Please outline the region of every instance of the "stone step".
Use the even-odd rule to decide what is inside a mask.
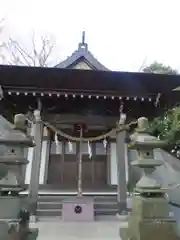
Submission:
[[[97,203],[99,204],[94,204],[94,209],[97,210],[104,210],[102,209],[112,210],[116,209],[117,211],[118,207],[118,204],[116,203],[110,204],[112,203],[105,203],[101,204],[103,203]]]
[[[38,217],[59,217],[57,216],[61,217],[62,215],[62,211],[58,209],[44,209],[42,210],[38,209],[37,212]],[[94,211],[95,216],[101,216],[101,215],[103,216],[110,215],[108,216],[113,215],[111,216],[115,215],[116,215],[117,211],[117,209],[108,209],[110,210],[104,209],[97,209],[99,210],[95,210],[95,213]]]
[[[106,215],[110,216],[108,215],[112,216],[115,216],[117,214],[117,210],[119,209],[108,209],[110,210],[104,209],[97,209],[99,210],[95,210],[95,216],[108,216]]]
[[[64,200],[65,199],[74,198],[70,196],[39,196],[38,198],[38,202],[60,202]],[[113,201],[111,202],[117,202],[117,197],[115,196],[93,196],[94,201],[96,202],[100,201],[98,202],[104,202],[109,201],[107,202],[111,201],[109,202]]]
[[[62,203],[64,199],[68,199],[72,197],[71,196],[67,196],[63,195],[64,196],[59,195],[57,196],[48,195],[44,196],[39,196],[38,201],[38,212],[37,210],[38,217],[46,218],[47,217],[61,217],[62,213]],[[115,216],[117,212],[118,208],[117,201],[117,196],[109,196],[105,195],[107,196],[93,196],[94,202],[94,212],[95,216]]]
[[[38,209],[37,212],[37,216],[40,217],[59,217],[57,216],[61,217],[62,216],[62,212],[60,208],[60,210],[58,209],[44,209],[42,210]]]
[[[44,210],[49,209],[62,209],[62,203],[56,202],[39,202],[38,205],[38,209],[41,210],[46,209]],[[105,203],[95,203],[94,205],[94,209],[116,209],[118,208],[117,203],[103,202]]]
[[[46,210],[53,209],[51,210],[56,209],[62,209],[62,203],[58,202],[39,202],[38,205],[38,210],[41,210],[46,209],[44,210],[48,209]]]
[[[103,215],[97,215],[99,216],[95,216],[95,220],[98,221],[104,221],[102,222],[107,221],[107,222],[111,221],[116,222],[118,221],[119,223],[119,218],[118,220],[117,215],[107,215],[101,216]],[[60,216],[39,216],[38,219],[39,221],[44,222],[59,222],[59,220],[62,220],[62,217]]]

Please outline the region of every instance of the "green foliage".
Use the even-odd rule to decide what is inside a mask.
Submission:
[[[165,112],[164,115],[158,117],[153,120],[150,124],[150,131],[152,134],[160,139],[168,141],[168,150],[176,154],[179,158],[180,154],[180,108],[176,107]],[[143,69],[143,72],[149,73],[170,74],[178,74],[178,72],[170,67],[156,61],[151,64]],[[179,150],[179,155],[178,153]]]
[[[170,67],[171,66],[167,66],[161,63],[159,63],[156,61],[150,64],[150,65],[143,68],[142,71],[148,73],[152,73],[167,74],[177,74],[178,72]]]
[[[164,115],[156,118],[150,123],[150,132],[154,135],[160,139],[168,141],[169,145],[168,144],[168,149],[174,151],[179,149],[180,143],[180,107],[177,107],[167,111]]]

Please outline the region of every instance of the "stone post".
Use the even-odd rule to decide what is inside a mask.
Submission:
[[[164,191],[159,183],[154,179],[152,174],[158,166],[164,164],[159,160],[154,158],[154,148],[162,148],[166,143],[148,134],[148,120],[145,118],[139,118],[138,121],[138,127],[135,132],[131,137],[131,141],[130,147],[137,150],[137,159],[131,163],[133,165],[142,168],[144,174],[136,185],[132,199],[132,212],[128,220],[128,228],[120,228],[120,235],[122,240],[126,239],[139,240],[150,240],[154,239],[157,240],[161,239],[166,240],[175,240],[180,239],[176,234],[175,229],[175,220],[170,217],[168,204],[164,196]]]
[[[117,180],[117,195],[118,207],[118,211],[117,215],[121,215],[126,213],[127,211],[127,191],[126,174],[127,168],[126,170],[125,157],[126,152],[125,143],[126,131],[124,130],[122,131],[123,126],[120,126],[119,129],[120,130],[116,132],[116,150],[117,168],[117,175],[118,173]]]
[[[32,221],[36,221],[37,213],[36,215],[38,198],[39,182],[40,171],[41,159],[42,139],[43,135],[43,123],[41,119],[40,112],[39,110],[35,110],[34,114],[35,120],[35,132],[34,139],[35,145],[33,153],[33,157],[31,171],[31,175],[29,189],[29,201],[30,207],[31,219]]]

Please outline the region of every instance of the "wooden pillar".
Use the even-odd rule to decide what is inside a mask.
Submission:
[[[75,162],[76,160],[76,165],[77,179],[76,178],[77,182],[76,180],[77,191],[78,189],[78,168],[79,160],[80,148],[80,144],[78,141],[76,144],[76,154],[75,159],[76,157]],[[83,186],[83,191],[84,189],[84,184]]]
[[[30,211],[32,218],[33,221],[37,220],[36,219],[37,204],[38,198],[39,180],[40,171],[41,159],[42,140],[43,138],[43,123],[41,119],[40,112],[41,111],[37,110],[34,112],[35,120],[35,133],[34,137],[35,145],[33,153],[33,158],[32,162],[31,175],[29,189],[29,197],[30,207]]]
[[[109,165],[111,165],[110,161],[111,161],[110,153],[110,149],[111,145],[110,142],[108,142],[106,154],[107,162],[107,185],[111,185],[111,166]]]
[[[126,132],[124,131],[118,131],[116,134],[116,150],[117,168],[117,175],[118,173],[117,182],[117,192],[118,208],[118,214],[120,214],[120,215],[126,212],[127,210],[127,193],[126,174],[126,166],[125,159],[126,151],[125,140]]]
[[[89,161],[92,161],[91,167],[91,171],[92,175],[91,174],[92,180],[92,185],[94,188],[96,181],[96,163],[97,159],[96,150],[96,143],[93,142],[92,145],[92,160]]]
[[[61,174],[60,173],[61,176],[61,181],[63,184],[64,180],[64,175],[65,161],[66,147],[67,142],[66,141],[62,141],[61,143],[62,145],[61,160],[61,170],[60,168]]]
[[[48,179],[48,175],[49,163],[50,153],[51,147],[51,143],[49,138],[47,141],[46,155],[45,164],[44,179],[44,184],[47,184]]]

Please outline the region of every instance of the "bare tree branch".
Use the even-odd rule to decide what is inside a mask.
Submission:
[[[7,46],[7,50],[11,50],[11,52],[10,52],[12,56],[12,64],[16,64],[18,65],[20,64],[25,65],[23,64],[31,66],[31,62],[30,64],[29,59],[31,59],[31,56],[21,47],[19,43],[14,40],[10,38],[8,43]],[[22,57],[22,61],[21,59]]]
[[[140,73],[145,66],[147,60],[147,56],[146,55],[139,69],[139,71]]]
[[[25,49],[18,41],[14,40],[10,37],[9,40],[5,45],[6,50],[9,56],[10,60],[7,61],[11,63],[11,64],[20,65],[37,66],[44,67],[48,66],[48,62],[53,52],[54,47],[54,43],[47,37],[43,36],[40,39],[40,45],[39,47],[35,37],[35,35],[33,32],[31,39],[31,44],[32,46],[31,51]]]

